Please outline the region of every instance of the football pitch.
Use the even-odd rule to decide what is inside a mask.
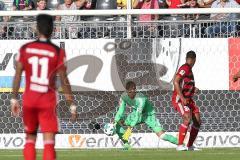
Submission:
[[[98,149],[88,150],[77,149],[71,150],[57,150],[57,160],[239,160],[240,156],[240,148],[219,148],[217,149],[204,149],[201,151],[190,151],[178,152],[174,149],[133,149],[128,151],[124,151],[119,149],[108,149],[96,150]],[[22,151],[20,150],[0,150],[0,160],[23,160]],[[41,160],[42,159],[41,155],[43,150],[37,150],[37,160]]]

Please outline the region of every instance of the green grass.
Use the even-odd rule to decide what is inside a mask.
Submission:
[[[90,150],[57,150],[57,160],[240,160],[240,148],[220,148],[218,149],[204,149],[201,151],[194,151],[196,152],[190,151],[178,152],[174,149],[133,149],[129,151],[125,151],[118,149],[114,149],[96,150],[98,149]],[[23,160],[22,151],[20,150],[0,150],[0,160]],[[37,154],[38,160],[42,160],[41,159],[42,150],[38,150]]]

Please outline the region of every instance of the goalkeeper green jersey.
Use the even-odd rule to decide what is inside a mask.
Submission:
[[[132,118],[132,122],[131,126],[133,126],[137,124],[141,120],[143,116],[149,116],[155,114],[155,112],[153,106],[153,105],[145,95],[141,93],[137,93],[134,99],[132,99],[128,96],[127,92],[124,92],[121,96],[119,104],[117,113],[115,117],[115,122],[118,122],[121,118],[122,120],[125,112],[125,110],[127,105],[131,107],[132,107],[132,111],[131,115],[135,118]]]

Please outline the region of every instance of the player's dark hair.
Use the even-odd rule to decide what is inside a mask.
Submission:
[[[192,51],[188,51],[186,55],[186,59],[191,58],[191,59],[195,59],[196,57],[196,53],[195,52],[191,50]]]
[[[37,29],[39,32],[41,34],[45,36],[47,37],[45,38],[50,38],[53,31],[53,17],[51,15],[43,14],[39,14],[36,19],[37,19]]]
[[[132,81],[128,81],[126,84],[125,88],[127,89],[125,90],[128,90],[132,87],[136,87],[136,84]]]

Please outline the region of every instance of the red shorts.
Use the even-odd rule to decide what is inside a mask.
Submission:
[[[189,100],[189,104],[185,106],[182,103],[180,99],[175,96],[172,97],[172,102],[174,109],[178,111],[181,115],[184,115],[186,113],[199,113],[200,111],[198,106],[196,106],[195,102],[191,99]]]
[[[54,107],[38,108],[40,107],[25,107],[24,105],[23,110],[23,116],[24,128],[26,133],[36,133],[38,129],[38,127],[40,127],[40,131],[44,133],[45,132],[50,132],[57,133],[58,131],[58,121],[56,112],[56,108]]]

